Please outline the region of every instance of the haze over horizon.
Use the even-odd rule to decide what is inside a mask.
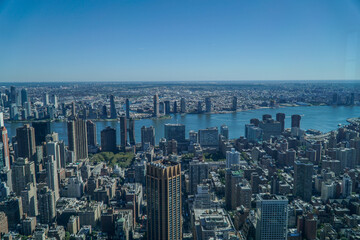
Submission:
[[[336,1],[322,0],[314,2],[309,0],[299,1],[212,1],[139,1],[31,1],[27,0],[11,1],[0,1],[0,82],[8,82],[107,81],[125,82],[138,81],[193,81],[296,80],[360,80],[360,37],[359,33],[360,19],[360,3],[354,0]]]

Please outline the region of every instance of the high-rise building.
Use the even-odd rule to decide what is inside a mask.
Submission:
[[[177,114],[175,113],[179,112],[177,110],[177,101],[174,101],[173,108],[173,113]]]
[[[185,142],[185,125],[181,124],[165,124],[165,139],[168,141],[175,139],[178,143],[182,143]]]
[[[230,210],[236,209],[238,200],[237,198],[236,185],[242,181],[243,177],[243,172],[239,170],[230,169],[226,169],[225,180],[225,204],[227,209]]]
[[[126,109],[126,118],[129,119],[130,117],[130,102],[128,98],[127,98],[125,102],[126,107],[125,105]]]
[[[55,195],[54,191],[53,191],[46,186],[39,191],[38,198],[38,206],[40,223],[45,224],[50,224],[55,221],[56,211],[56,204]]]
[[[209,164],[205,162],[201,162],[198,160],[194,160],[189,163],[189,180],[190,190],[190,194],[195,195],[196,193],[198,184],[201,184],[203,180],[208,178],[209,176]]]
[[[57,169],[60,169],[66,166],[62,166],[62,164],[60,154],[60,147],[57,141],[50,141],[46,143],[46,149],[47,157],[52,156],[53,156],[55,163],[56,161]]]
[[[36,146],[41,145],[45,140],[46,135],[47,135],[51,133],[51,128],[50,121],[35,121],[37,122],[32,122],[32,127],[34,128],[35,134],[35,140]]]
[[[213,147],[217,148],[219,144],[219,137],[218,128],[216,127],[211,127],[213,128],[202,129],[198,130],[198,136],[199,142],[202,147]]]
[[[35,134],[34,128],[32,127],[28,124],[24,124],[24,126],[16,129],[16,138],[18,146],[17,151],[17,155],[18,157],[27,158],[30,160],[34,160],[35,152],[36,154]]]
[[[180,112],[182,113],[186,113],[187,111],[186,102],[185,98],[181,98],[180,103]]]
[[[16,103],[16,93],[17,95],[16,90],[15,86],[11,86],[10,89],[10,102],[12,103]]]
[[[154,110],[153,115],[155,117],[159,117],[160,114],[159,109],[159,99],[158,94],[155,94],[153,97],[153,112]]]
[[[27,214],[27,216],[34,217],[36,217],[38,214],[38,209],[37,190],[36,185],[33,184],[35,183],[28,183],[25,187],[21,192],[22,203],[23,207],[23,212]]]
[[[50,103],[49,98],[49,94],[47,93],[45,93],[43,97],[43,104],[44,106],[48,106]]]
[[[76,159],[77,160],[84,159],[88,157],[87,131],[86,122],[87,121],[77,118],[74,119],[67,122],[68,136],[68,144],[69,150],[74,152]]]
[[[122,151],[125,151],[125,149],[127,145],[127,121],[126,116],[121,116],[120,119],[120,135],[121,147]]]
[[[58,97],[54,94],[52,94],[51,97],[51,102],[56,110],[58,107]]]
[[[302,200],[310,202],[312,195],[312,184],[313,164],[307,159],[305,157],[294,162],[294,196],[296,197],[300,197]]]
[[[131,146],[134,146],[136,144],[135,137],[135,119],[133,118],[129,118],[129,124],[128,128],[129,142]]]
[[[231,168],[232,165],[239,165],[240,163],[240,152],[236,151],[235,152],[235,148],[231,148],[231,151],[227,151],[226,154],[226,168]]]
[[[21,90],[21,100],[23,108],[25,106],[25,102],[29,102],[27,90],[24,88]]]
[[[117,119],[117,113],[115,104],[115,100],[113,95],[110,95],[110,118],[113,119]]]
[[[345,198],[351,195],[352,191],[352,181],[349,175],[348,174],[344,174],[342,181],[342,196]]]
[[[245,124],[245,138],[249,140],[247,141],[253,142],[257,142],[262,141],[263,135],[263,130],[255,125],[250,123],[251,124]]]
[[[261,128],[263,132],[263,137],[262,135],[263,140],[268,140],[272,137],[270,136],[277,136],[281,135],[281,123],[272,119],[271,116],[272,115],[263,115],[263,119],[265,119],[259,123],[259,128]]]
[[[301,116],[296,114],[294,115],[292,115],[291,120],[292,120],[291,122],[291,126],[292,128],[297,127],[295,128],[300,128],[300,126]]]
[[[96,146],[97,144],[96,125],[93,121],[89,120],[86,121],[87,133],[87,137],[88,145],[91,146]]]
[[[199,114],[203,112],[202,105],[202,101],[198,101],[197,109],[197,113],[199,113]]]
[[[264,194],[257,194],[256,198],[257,202],[257,209],[256,216],[257,220],[256,227],[256,239],[259,240],[287,240],[288,212],[288,199],[284,196]]]
[[[220,128],[220,134],[228,140],[229,138],[229,131],[228,126],[224,125],[223,124]]]
[[[18,195],[16,196],[20,196],[21,192],[27,185],[29,183],[36,185],[35,172],[35,165],[33,161],[30,161],[26,158],[18,158],[14,163],[11,170],[12,174],[12,183],[13,191]]]
[[[146,171],[147,171],[146,177],[147,181],[146,187],[147,197],[147,239],[152,240],[159,240],[163,239],[174,240],[182,240],[182,223],[181,182],[181,168],[180,163],[160,160],[161,161],[152,162],[148,163]]]
[[[71,106],[72,116],[75,117],[76,115],[76,107],[75,102],[72,102]]]
[[[210,97],[206,97],[205,100],[205,108],[207,113],[213,112],[212,111],[212,104],[211,99]]]
[[[285,114],[283,113],[277,113],[276,116],[276,121],[277,121],[281,123],[281,132],[284,132],[285,128]]]
[[[108,152],[115,152],[116,150],[116,131],[115,129],[110,127],[111,126],[107,126],[106,128],[101,131],[101,151]]]
[[[47,184],[49,188],[53,191],[54,191],[55,199],[56,202],[60,197],[59,190],[59,183],[58,178],[57,165],[52,155],[51,155],[47,157],[46,165],[47,177]]]
[[[153,126],[147,127],[143,126],[141,129],[141,139],[142,149],[143,147],[144,149],[145,143],[149,143],[151,146],[155,146],[155,128]]]
[[[165,114],[168,115],[170,114],[170,102],[171,101],[168,100],[164,101],[165,107]]]
[[[236,96],[235,95],[232,99],[232,111],[236,111],[237,109],[237,100],[238,100]]]
[[[7,169],[10,169],[10,158],[9,143],[7,129],[6,130],[5,126],[1,126],[0,129],[0,141],[3,145],[2,150],[2,157],[0,160],[2,163],[1,165]]]

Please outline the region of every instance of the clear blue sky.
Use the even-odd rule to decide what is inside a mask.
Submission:
[[[0,82],[9,81],[27,82],[32,81],[177,81],[204,80],[325,80],[360,79],[360,1],[356,0],[177,0],[152,1],[138,0],[97,1],[25,0],[0,0]]]

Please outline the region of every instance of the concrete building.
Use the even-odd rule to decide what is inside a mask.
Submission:
[[[110,127],[111,126],[107,126],[106,128],[101,131],[101,151],[106,152],[114,152],[117,150],[116,141],[116,131],[115,129]]]

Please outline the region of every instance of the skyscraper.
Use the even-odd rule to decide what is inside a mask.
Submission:
[[[51,128],[50,121],[39,121],[35,122],[32,122],[32,127],[34,128],[35,134],[35,142],[37,146],[42,144],[45,140],[46,135],[50,134],[51,132]]]
[[[187,111],[186,102],[185,98],[181,98],[180,103],[180,112],[182,113],[186,113]]]
[[[286,240],[287,238],[288,209],[288,199],[284,196],[273,195],[265,194],[257,194],[256,198],[257,202],[257,209],[256,216],[257,220],[256,227],[256,240]]]
[[[147,168],[146,180],[147,180],[146,188],[147,198],[147,239],[152,240],[159,240],[163,239],[174,240],[182,240],[182,221],[181,219],[182,215],[181,192],[181,168],[180,163],[159,160],[161,161],[152,162],[148,163]]]
[[[300,124],[301,116],[296,114],[294,115],[292,115],[291,120],[292,118],[291,124],[292,129],[293,127],[300,128]]]
[[[235,164],[235,165],[239,165],[240,163],[240,152],[234,150],[236,149],[232,148],[231,147],[231,151],[226,151],[226,168],[231,168],[231,166]]]
[[[18,150],[17,155],[18,157],[27,158],[32,161],[34,158],[36,151],[35,136],[35,132],[33,127],[32,127],[28,124],[24,124],[24,126],[16,129],[16,138],[18,145],[17,152]]]
[[[117,113],[115,103],[114,96],[112,95],[110,95],[110,118],[113,119],[117,119]]]
[[[96,124],[92,121],[91,120],[87,120],[86,122],[87,132],[87,137],[88,145],[91,146],[96,146],[97,144],[96,128]]]
[[[144,147],[145,143],[149,143],[151,146],[155,146],[155,128],[153,126],[147,127],[143,126],[141,129],[141,142],[143,149],[144,150],[145,150]]]
[[[175,113],[179,112],[177,110],[177,101],[174,101],[173,108],[173,113],[177,114]]]
[[[28,98],[28,94],[26,89],[24,87],[21,91],[21,100],[23,108],[25,106],[25,102],[29,102]]]
[[[294,162],[294,195],[295,197],[299,197],[303,200],[308,202],[311,200],[312,192],[312,184],[313,164],[307,159],[305,157]]]
[[[121,149],[123,151],[125,151],[125,147],[127,146],[127,121],[126,116],[121,116],[120,119],[120,133]]]
[[[101,150],[105,152],[115,152],[116,150],[116,131],[115,129],[110,127],[111,126],[107,126],[106,128],[101,131]]]
[[[49,98],[49,94],[47,93],[45,93],[43,97],[43,104],[44,106],[48,106],[50,103]]]
[[[237,100],[238,100],[236,96],[234,96],[232,100],[232,111],[236,111],[237,109]]]
[[[165,124],[165,137],[167,141],[174,139],[179,143],[181,143],[185,142],[185,125],[181,124]]]
[[[347,173],[345,174],[344,175],[342,181],[342,196],[345,198],[351,195],[352,191],[352,181],[349,175]]]
[[[84,159],[88,157],[88,153],[87,134],[86,121],[81,119],[76,118],[67,122],[68,136],[68,142],[69,150],[74,152],[76,159],[77,160]]]
[[[189,176],[190,190],[190,194],[195,195],[197,190],[197,185],[202,183],[203,180],[208,178],[209,172],[209,164],[204,162],[201,162],[197,160],[194,160],[189,163]]]
[[[236,196],[237,196],[236,191],[236,185],[241,182],[241,181],[243,177],[243,172],[239,170],[227,169],[226,168],[225,181],[225,204],[227,209],[229,210],[236,209],[236,205],[237,201]]]
[[[283,113],[277,113],[276,116],[276,121],[280,122],[281,124],[281,132],[284,132],[285,126],[285,114]]]
[[[220,134],[226,138],[224,139],[229,139],[229,131],[228,126],[224,125],[223,124],[220,128]]]
[[[168,115],[170,114],[170,102],[171,101],[168,100],[164,101],[165,107],[165,114]]]
[[[130,117],[130,102],[128,98],[126,100],[126,105],[125,103],[126,107],[126,118],[129,119]]]
[[[53,105],[56,110],[58,107],[58,99],[56,95],[54,94],[52,94],[51,97],[51,102]]]
[[[134,146],[136,144],[135,139],[135,119],[133,118],[129,118],[129,124],[128,128],[129,142],[131,146]]]
[[[158,94],[155,94],[153,98],[153,111],[154,109],[153,115],[154,117],[158,117],[159,115],[159,99]]]
[[[198,101],[197,108],[197,113],[202,113],[203,112],[202,105],[202,101]]]
[[[211,99],[210,97],[206,97],[205,100],[205,108],[207,113],[213,112],[212,111],[212,104]]]
[[[60,197],[59,190],[59,186],[57,169],[57,165],[52,155],[50,155],[49,157],[48,155],[46,162],[47,180],[47,184],[49,188],[53,191],[54,191],[55,199],[56,202]]]
[[[3,163],[2,165],[8,169],[10,169],[10,156],[8,135],[7,130],[5,127],[6,126],[1,126],[0,129],[0,142],[3,144],[2,159],[0,159]]]
[[[13,165],[11,170],[12,172],[12,179],[13,191],[18,195],[16,196],[20,196],[21,192],[27,185],[29,183],[36,185],[35,172],[35,165],[33,161],[30,161],[26,158],[18,158]]]
[[[50,141],[46,143],[46,149],[47,157],[52,156],[53,156],[54,160],[56,163],[57,169],[61,169],[63,167],[61,163],[60,152],[60,147],[57,141],[53,142],[54,141]]]
[[[55,219],[56,213],[56,205],[55,194],[52,190],[45,186],[39,191],[38,198],[38,206],[40,223],[44,224],[48,224],[52,223]]]

